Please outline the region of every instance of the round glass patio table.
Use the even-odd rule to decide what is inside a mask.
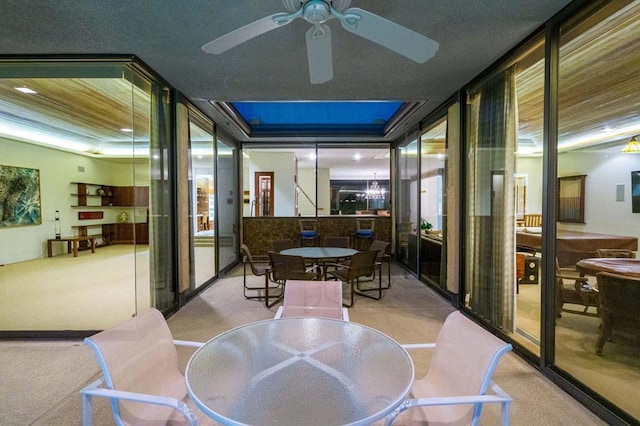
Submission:
[[[280,253],[284,255],[299,256],[312,261],[320,267],[319,279],[326,279],[327,266],[327,261],[335,261],[339,259],[348,259],[359,251],[350,248],[334,247],[298,247],[282,250]]]
[[[304,257],[306,259],[312,259],[316,260],[321,259],[332,259],[350,257],[359,251],[350,248],[332,247],[297,247],[299,248],[294,248],[282,250],[280,253],[285,255],[298,256]]]
[[[185,376],[189,394],[198,407],[210,417],[225,425],[253,425],[266,424],[289,425],[367,425],[386,416],[406,399],[413,383],[414,367],[410,356],[396,341],[382,333],[357,323],[323,318],[298,317],[261,321],[241,326],[216,336],[196,351],[188,363]]]

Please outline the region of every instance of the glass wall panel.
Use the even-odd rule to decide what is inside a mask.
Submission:
[[[389,182],[390,166],[388,145],[371,148],[363,145],[359,147],[342,148],[330,147],[322,147],[318,149],[318,184],[320,196],[320,188],[329,188],[330,192],[324,192],[319,200],[319,215],[338,215],[367,214],[390,215],[390,197]]]
[[[239,232],[238,219],[238,205],[239,199],[238,190],[237,149],[232,145],[219,138],[218,137],[217,148],[217,193],[215,209],[217,220],[215,231],[219,237],[216,238],[219,255],[219,259],[220,271],[228,267],[237,260],[239,244],[238,241]]]
[[[315,216],[361,214],[377,214],[386,216],[390,214],[390,191],[389,184],[390,166],[388,145],[352,145],[348,148],[334,145],[307,145],[301,144],[293,146],[259,147],[243,145],[243,200],[243,216]],[[265,186],[259,187],[260,178]],[[267,206],[272,206],[273,214]],[[269,197],[273,197],[273,201],[269,201]]]
[[[515,84],[518,115],[518,134],[514,180],[515,194],[516,259],[516,297],[515,301],[516,331],[513,337],[536,355],[540,354],[542,275],[540,269],[542,262],[541,242],[542,228],[543,169],[542,156],[544,149],[543,134],[544,84],[544,37],[541,36],[531,42],[515,60],[516,68]]]
[[[558,277],[558,316],[555,331],[555,361],[558,366],[632,416],[636,422],[640,419],[640,407],[637,403],[637,386],[640,381],[640,341],[636,315],[640,301],[635,290],[638,281],[632,281],[632,286],[621,292],[620,288],[628,279],[629,270],[622,267],[630,259],[609,259],[604,263],[611,263],[610,271],[623,275],[609,280],[597,274],[604,269],[598,258],[592,269],[581,266],[585,258],[597,258],[600,249],[628,250],[621,253],[601,252],[600,256],[636,255],[640,226],[640,215],[634,212],[634,172],[640,171],[640,154],[624,152],[628,144],[640,131],[639,109],[640,71],[640,1],[612,1],[598,11],[562,26],[559,61],[558,116],[558,157],[557,174],[560,179],[574,177],[571,181],[579,184],[560,187],[558,204],[573,200],[579,205],[584,204],[584,220],[558,217],[557,226],[556,253],[559,267]],[[627,313],[634,316],[636,327],[626,327],[635,324],[623,318]]]
[[[419,222],[418,199],[418,179],[419,175],[418,162],[418,144],[417,135],[407,138],[398,148],[397,181],[398,193],[397,197],[396,232],[396,259],[413,271],[417,271],[418,253],[418,236]]]
[[[150,281],[152,296],[151,305],[162,311],[170,310],[177,305],[176,284],[174,263],[175,255],[175,240],[174,235],[175,219],[172,213],[174,205],[174,167],[172,163],[174,125],[172,121],[172,108],[169,88],[157,82],[152,82],[151,89],[150,116],[150,132],[149,141],[151,178],[150,179],[150,227],[149,231],[150,251]]]
[[[447,118],[445,117],[424,128],[422,132],[420,146],[421,153],[420,198],[420,271],[421,278],[441,288],[446,290],[446,237],[444,233],[446,226],[445,220],[446,214],[446,158],[447,136]]]
[[[190,203],[191,219],[190,223],[191,231],[191,268],[192,285],[197,288],[212,279],[216,274],[215,230],[215,174],[214,166],[215,150],[214,144],[213,124],[200,117],[191,111],[189,116],[190,168]]]
[[[243,216],[315,216],[317,204],[316,197],[316,153],[315,146],[300,145],[260,147],[243,145],[243,199],[250,201],[243,204]]]
[[[0,226],[0,292],[0,331],[94,330],[106,328],[128,318],[153,303],[154,298],[150,291],[150,242],[154,211],[150,203],[154,195],[149,158],[150,145],[158,138],[153,131],[160,128],[154,104],[154,83],[137,71],[131,62],[65,63],[20,63],[16,61],[0,63],[0,185],[8,196],[2,200],[2,219]]]

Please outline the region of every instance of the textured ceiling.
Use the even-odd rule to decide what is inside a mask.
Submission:
[[[440,48],[436,56],[424,64],[415,63],[384,48],[344,30],[334,18],[328,22],[332,32],[334,79],[324,84],[310,85],[304,35],[310,25],[301,19],[244,43],[220,55],[206,54],[200,49],[202,45],[230,31],[271,14],[286,11],[280,0],[126,0],[4,0],[0,5],[0,54],[132,54],[138,57],[184,94],[234,136],[243,139],[219,114],[208,101],[274,100],[377,100],[428,101],[391,138],[406,130],[570,2],[566,0],[503,0],[481,1],[457,0],[353,0],[350,6],[364,9],[439,41]]]

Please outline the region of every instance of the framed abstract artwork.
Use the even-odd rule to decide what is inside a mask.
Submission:
[[[0,229],[10,227],[36,225],[41,224],[42,220],[41,214],[40,181],[39,170],[27,168],[0,165]]]

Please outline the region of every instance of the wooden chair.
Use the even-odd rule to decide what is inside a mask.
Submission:
[[[602,258],[634,258],[636,257],[635,253],[631,250],[619,249],[597,249],[596,252],[597,257]]]
[[[557,302],[557,311],[556,316],[559,318],[562,312],[567,312],[585,315],[594,316],[598,315],[599,300],[597,291],[594,290],[592,285],[589,283],[587,278],[578,276],[576,271],[565,268],[560,268],[557,258],[556,260],[556,280]],[[564,303],[581,305],[585,308],[581,311],[564,309]],[[595,314],[587,312],[590,306],[597,308]],[[565,280],[572,281],[566,285]]]
[[[83,426],[92,425],[92,397],[104,397],[110,399],[115,425],[162,424],[173,424],[179,422],[195,426],[200,422],[195,415],[200,413],[196,406],[188,398],[185,379],[179,368],[175,345],[201,347],[203,343],[174,340],[163,316],[158,310],[152,308],[146,312],[138,315],[116,326],[86,338],[84,342],[94,351],[103,374],[102,377],[81,390],[83,410]]]
[[[525,276],[525,269],[526,253],[516,253],[516,293],[519,294],[519,290],[520,282]]]
[[[600,315],[602,319],[599,335],[596,345],[596,354],[601,355],[605,342],[611,340],[614,329],[627,328],[635,328],[636,330],[633,335],[640,336],[640,315],[638,308],[640,305],[640,278],[626,276],[604,272],[596,274],[601,303],[600,310]]]
[[[355,290],[360,278],[373,276],[376,265],[376,261],[377,251],[367,251],[365,252],[359,252],[353,255],[350,260],[348,265],[336,265],[336,269],[332,271],[327,271],[327,275],[346,283],[350,284],[350,303],[344,305],[348,307],[353,307],[356,291]],[[357,294],[373,299],[378,300],[382,297],[382,287],[381,278],[379,274],[379,285],[377,289],[378,293],[378,298],[362,292],[358,292]]]
[[[525,214],[524,217],[524,226],[527,227],[541,227],[542,225],[542,215],[540,214]]]
[[[284,255],[273,251],[268,253],[271,266],[269,275],[265,277],[265,305],[269,307],[273,306],[279,299],[283,297],[286,290],[286,284],[287,280],[313,280],[317,278],[317,274],[316,267],[307,267],[304,258],[300,256],[294,256]],[[282,285],[285,290],[282,294],[277,296],[277,300],[273,303],[269,304],[269,279]]]
[[[429,344],[413,344],[403,345],[406,349],[433,348],[428,374],[422,379],[414,381],[411,392],[411,399],[407,400],[388,417],[386,424],[390,426],[403,411],[410,410],[401,418],[408,424],[461,425],[479,425],[482,407],[486,403],[501,403],[502,426],[509,426],[509,412],[512,399],[491,379],[501,357],[512,349],[512,345],[501,340],[463,315],[459,310],[448,316],[444,323],[435,343]]]
[[[342,284],[338,281],[311,281],[289,280],[286,285],[283,305],[279,307],[274,318],[277,319],[285,317],[318,317],[339,319],[349,321],[348,309],[342,306]]]

